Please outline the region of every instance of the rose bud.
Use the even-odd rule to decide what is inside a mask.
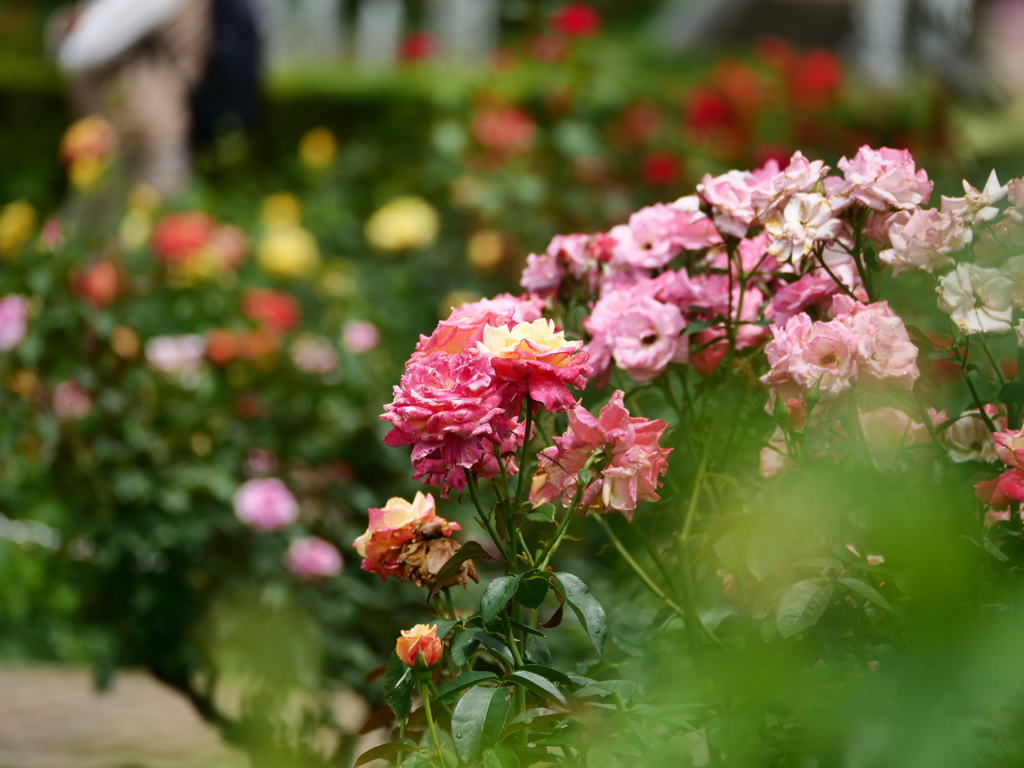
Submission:
[[[396,652],[403,663],[412,668],[420,666],[417,662],[421,661],[423,667],[430,668],[437,664],[442,654],[442,640],[436,637],[436,625],[415,625],[411,630],[403,630],[396,644]]]

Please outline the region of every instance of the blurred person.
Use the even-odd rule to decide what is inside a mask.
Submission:
[[[249,129],[255,123],[258,97],[259,47],[255,19],[249,0],[86,0],[57,13],[49,31],[60,67],[73,78],[75,107],[81,114],[100,114],[114,125],[132,181],[149,183],[163,194],[174,194],[189,182],[191,145],[209,142],[226,124]]]

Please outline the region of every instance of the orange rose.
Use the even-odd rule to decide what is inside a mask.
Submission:
[[[436,637],[436,625],[415,625],[411,630],[403,630],[396,644],[396,652],[401,660],[408,666],[415,668],[419,659],[422,658],[423,665],[428,668],[433,667],[440,659],[442,652],[442,641]]]

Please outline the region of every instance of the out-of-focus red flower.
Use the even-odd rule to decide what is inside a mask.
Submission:
[[[491,109],[478,113],[474,118],[471,125],[471,132],[475,140],[483,146],[506,155],[515,155],[527,152],[533,144],[536,128],[533,118],[523,110],[516,108],[506,108],[502,109]]]
[[[767,92],[764,81],[755,71],[743,63],[732,59],[725,59],[716,65],[711,80],[713,87],[722,94],[735,113],[745,118],[753,116],[763,107]]]
[[[570,46],[569,41],[562,37],[547,35],[537,35],[529,39],[528,50],[531,57],[536,60],[552,63],[561,63],[568,57]]]
[[[281,346],[278,336],[265,328],[257,328],[241,334],[237,337],[238,341],[238,353],[241,357],[252,360],[266,360],[278,352]]]
[[[250,392],[243,392],[236,398],[235,405],[236,414],[240,419],[247,420],[252,420],[262,417],[266,412],[265,406],[261,399],[256,393]]]
[[[152,249],[161,260],[167,263],[177,263],[185,260],[209,244],[215,235],[216,225],[211,217],[200,211],[170,213],[163,217],[154,228],[151,241]]]
[[[819,110],[834,102],[844,82],[845,72],[842,63],[836,55],[826,50],[813,50],[804,57],[792,74],[789,84],[791,102],[799,109],[810,111]]]
[[[656,186],[669,186],[678,180],[680,172],[680,163],[673,155],[663,152],[650,153],[643,161],[642,168],[642,174],[647,183]]]
[[[687,125],[700,133],[726,125],[732,124],[735,120],[735,115],[729,103],[713,89],[706,86],[696,86],[686,95],[684,107]]]
[[[518,58],[515,52],[508,48],[499,46],[491,53],[490,68],[494,73],[505,73],[513,70],[518,62]]]
[[[565,4],[556,10],[552,17],[552,26],[554,30],[561,34],[571,37],[592,37],[599,33],[601,25],[601,20],[599,15],[593,7],[586,3],[575,2]]]
[[[240,345],[238,335],[233,331],[226,329],[213,329],[207,333],[206,350],[208,358],[217,365],[225,365],[238,356]]]
[[[430,32],[419,31],[408,34],[402,41],[399,50],[399,59],[406,62],[414,62],[433,58],[437,52],[437,44],[435,38]]]
[[[613,129],[614,137],[621,142],[631,145],[645,144],[655,138],[664,125],[664,114],[662,108],[655,102],[643,99],[630,102],[617,121]]]
[[[242,298],[241,309],[245,316],[276,332],[283,333],[297,325],[301,318],[301,309],[297,300],[290,294],[283,291],[255,288],[251,288],[246,291]]]
[[[778,73],[788,80],[790,75],[800,63],[800,56],[788,41],[774,36],[766,36],[759,39],[755,46],[755,53],[760,62],[770,69]]]
[[[117,293],[119,283],[117,266],[108,259],[103,259],[92,264],[85,268],[78,278],[77,283],[78,292],[87,302],[99,308],[104,307],[114,299]]]

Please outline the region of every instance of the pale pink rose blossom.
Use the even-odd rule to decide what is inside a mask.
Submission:
[[[64,381],[56,387],[53,397],[53,411],[58,420],[65,421],[85,418],[91,412],[92,402],[89,394],[76,383],[72,381]]]
[[[631,215],[628,224],[613,227],[608,234],[617,241],[611,264],[629,269],[657,269],[663,267],[682,251],[684,246],[677,235],[678,226],[677,220],[688,215],[679,212],[662,203],[639,210]],[[705,247],[706,239],[697,247]],[[705,229],[711,224],[705,220]]]
[[[240,486],[235,494],[233,503],[235,515],[243,524],[261,531],[272,531],[291,524],[298,519],[299,507],[296,499],[280,480],[273,478],[249,480]]]
[[[525,290],[544,296],[556,294],[559,290],[566,276],[567,270],[562,260],[548,252],[537,254],[528,254],[527,259],[527,264],[521,275],[520,284]]]
[[[899,211],[891,216],[886,223],[890,247],[880,252],[879,258],[882,263],[893,267],[893,276],[916,269],[931,273],[936,269],[952,265],[954,260],[948,254],[961,250],[971,239],[972,232],[965,228],[961,219],[951,213],[944,213],[934,209],[918,209],[911,212]]]
[[[797,465],[788,455],[788,448],[783,430],[777,425],[775,431],[768,443],[760,452],[759,475],[768,480]]]
[[[745,237],[749,229],[755,222],[757,217],[753,205],[752,196],[756,190],[766,187],[779,172],[778,162],[771,160],[763,168],[750,172],[733,170],[717,177],[706,174],[697,188],[698,194],[713,208],[715,228],[721,233],[740,238]]]
[[[960,331],[968,335],[987,333],[1005,333],[1010,331],[1013,311],[1012,294],[1012,281],[997,270],[980,267],[976,264],[958,263],[954,271],[940,277],[937,290],[939,294],[938,308],[947,313]]]
[[[875,210],[884,211],[890,207],[909,210],[926,203],[934,186],[924,169],[917,170],[912,155],[907,151],[883,147],[877,150],[863,145],[852,160],[843,157],[837,165],[844,173],[846,184],[829,194],[843,196],[850,200]]]
[[[1024,220],[1024,179],[1014,179],[1009,182],[1007,186],[1007,199],[1012,207],[1006,213],[1014,220],[1019,221]]]
[[[986,510],[984,520],[986,528],[990,528],[1000,522],[1009,522],[1012,518],[1012,511],[1010,507],[1000,509],[995,509],[991,508]]]
[[[0,300],[0,352],[7,352],[19,345],[26,335],[27,329],[27,318],[29,307],[28,299],[18,295],[9,295]]]
[[[595,288],[599,262],[591,252],[590,245],[592,237],[584,234],[572,234],[568,235],[555,235],[543,254],[530,254],[527,259],[527,264],[522,274],[520,283],[526,290],[541,296],[549,296],[557,293],[566,277],[570,275],[586,282],[591,291]]]
[[[762,186],[752,192],[752,202],[759,221],[765,223],[777,213],[784,209],[791,197],[795,195],[814,192],[830,169],[820,160],[809,162],[799,150],[792,157],[788,166],[770,179]]]
[[[380,334],[378,328],[372,322],[359,320],[350,320],[344,324],[342,338],[343,342],[348,350],[356,354],[366,353],[376,348],[380,342]]]
[[[909,391],[920,374],[917,364],[918,349],[911,341],[902,319],[895,315],[885,301],[865,305],[844,295],[836,295],[833,299],[834,322],[842,322],[850,331],[851,341],[858,370],[859,383],[880,386],[890,386]]]
[[[1006,465],[1020,469],[1024,469],[1024,430],[1004,430],[993,435],[996,453],[999,459]]]
[[[767,251],[781,262],[797,264],[810,256],[819,244],[825,244],[837,238],[843,230],[843,222],[836,215],[826,198],[818,193],[799,193],[790,197],[783,210],[774,214],[765,224],[765,229],[771,237]]]
[[[304,580],[310,581],[332,577],[337,575],[342,571],[343,563],[340,553],[334,545],[324,539],[314,536],[309,536],[292,542],[287,551],[286,560],[289,570],[298,577]]]
[[[815,308],[823,315],[830,314],[832,307],[832,298],[841,292],[840,287],[822,267],[818,266],[793,283],[783,283],[773,296],[765,315],[776,324],[783,325],[794,315],[810,308]],[[867,295],[863,288],[858,271],[852,257],[845,253],[827,250],[823,257],[830,270],[843,284],[863,301],[867,301]]]
[[[337,351],[331,342],[326,338],[310,334],[305,334],[298,337],[291,345],[290,354],[293,362],[298,369],[311,374],[325,375],[337,369],[339,360]]]
[[[569,427],[564,434],[554,438],[554,445],[538,454],[539,466],[529,498],[537,505],[558,499],[567,510],[576,494],[579,474],[591,456],[600,451],[604,459],[594,467],[595,477],[582,494],[577,508],[584,513],[593,512],[605,514],[618,511],[631,521],[639,503],[658,500],[657,488],[662,484],[659,479],[667,470],[667,459],[672,449],[661,448],[659,442],[667,426],[664,421],[653,421],[631,416],[623,403],[623,391],[615,391],[596,419],[582,404],[569,411]]]
[[[962,184],[966,195],[961,198],[941,197],[941,209],[956,216],[968,225],[992,221],[999,213],[999,209],[991,204],[1003,199],[1008,194],[1008,186],[1000,186],[995,170],[992,170],[983,189],[979,191],[965,180]]]
[[[152,368],[167,374],[179,374],[197,372],[202,366],[205,350],[205,340],[202,336],[191,334],[178,336],[161,336],[152,338],[145,344],[145,358]]]
[[[902,451],[910,446],[926,444],[931,441],[930,435],[925,425],[916,422],[904,411],[890,407],[884,407],[873,411],[860,413],[859,418],[861,429],[874,465],[880,472],[894,469]]]
[[[952,460],[957,463],[972,461],[987,463],[999,460],[993,435],[977,409],[965,411],[948,427],[943,428],[948,420],[945,411],[928,410],[935,427],[939,432],[940,440]],[[997,407],[987,404],[984,410],[999,431],[1006,430],[1006,419],[1000,416]]]
[[[766,346],[765,350],[771,369],[760,380],[771,388],[775,396],[788,400],[792,399],[803,400],[809,390],[817,384],[821,403],[827,403],[836,400],[851,388],[857,373],[857,364],[854,349],[855,342],[847,325],[839,321],[813,322],[808,315],[801,313],[789,319],[784,328],[774,324],[770,329],[774,337]]]

